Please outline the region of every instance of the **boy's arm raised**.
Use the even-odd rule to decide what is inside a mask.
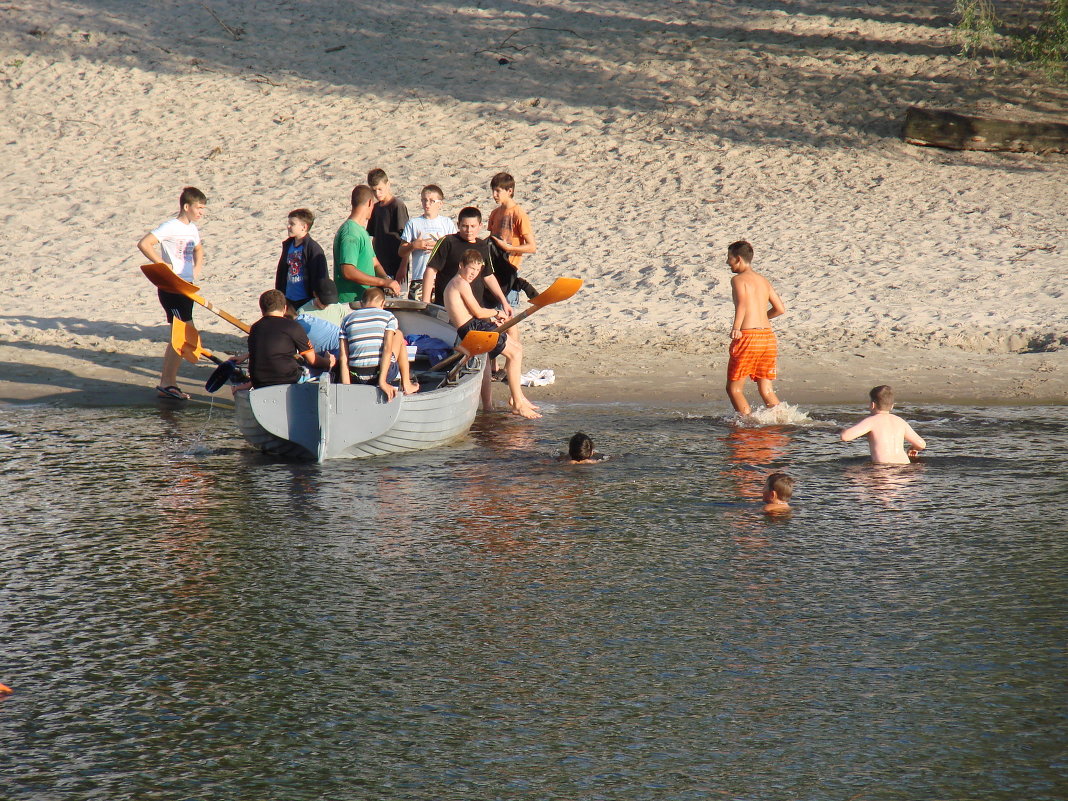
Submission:
[[[848,442],[866,434],[871,431],[871,416],[854,425],[841,431],[840,437],[843,442]]]

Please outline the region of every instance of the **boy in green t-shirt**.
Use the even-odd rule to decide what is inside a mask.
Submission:
[[[376,286],[395,295],[400,294],[400,285],[388,276],[374,254],[371,238],[366,229],[375,203],[375,195],[367,185],[358,185],[352,191],[350,216],[337,231],[333,242],[334,278],[338,290],[339,302],[348,303],[361,300],[367,286]]]

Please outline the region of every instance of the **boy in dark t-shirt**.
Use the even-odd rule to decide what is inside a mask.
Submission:
[[[406,205],[392,194],[390,182],[384,170],[376,168],[368,172],[368,185],[374,193],[376,202],[368,226],[375,254],[382,267],[390,278],[397,279],[401,266],[406,260],[399,255],[399,250],[403,242],[401,235],[409,218],[409,214]],[[403,283],[407,271],[398,280]]]
[[[482,226],[482,214],[476,207],[466,207],[459,212],[457,225],[458,233],[449,235],[440,239],[428,262],[423,277],[422,300],[444,306],[444,289],[457,274],[462,256],[469,250],[475,250],[482,256],[484,264],[479,274],[471,283],[472,293],[480,303],[486,302],[485,298],[493,298],[493,305],[503,309],[506,319],[514,314],[491,268],[490,240],[477,238]]]
[[[296,359],[301,358],[309,365],[324,370],[332,369],[336,361],[332,354],[316,355],[306,332],[296,321],[286,317],[286,297],[281,291],[271,289],[265,292],[258,299],[263,318],[251,326],[248,340],[251,381],[254,388],[280,384],[303,383],[308,375]]]

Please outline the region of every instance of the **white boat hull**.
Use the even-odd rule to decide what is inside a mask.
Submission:
[[[269,386],[237,393],[234,403],[237,426],[247,441],[264,452],[281,457],[320,461],[341,458],[358,458],[438,447],[462,437],[469,430],[478,407],[482,377],[478,371],[461,374],[456,383],[429,390],[426,385],[417,395],[398,395],[391,401],[375,386],[360,384],[336,384],[325,380],[301,384]],[[404,303],[392,306],[406,334],[423,333],[451,343],[456,335],[438,307]]]

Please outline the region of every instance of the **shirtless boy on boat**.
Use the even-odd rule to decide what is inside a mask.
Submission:
[[[926,446],[925,440],[917,434],[905,420],[892,413],[894,398],[892,388],[886,385],[879,385],[869,392],[872,414],[853,426],[843,430],[840,435],[842,441],[849,442],[863,435],[868,438],[872,462],[878,464],[909,464]],[[902,444],[906,441],[912,446],[907,453]]]
[[[751,268],[753,249],[747,241],[737,241],[728,246],[727,263],[734,275],[731,280],[732,295],[735,311],[732,327],[726,391],[736,412],[741,415],[750,415],[751,409],[744,395],[745,378],[750,378],[757,383],[759,393],[766,407],[770,408],[780,403],[772,387],[772,382],[777,376],[777,341],[768,321],[785,313],[785,306],[768,280]]]
[[[475,297],[471,286],[484,267],[483,257],[477,250],[471,249],[462,254],[457,274],[449,281],[444,290],[443,301],[451,322],[457,329],[460,340],[470,331],[493,331],[506,320],[505,312],[484,308]],[[514,338],[509,338],[506,333],[501,333],[498,343],[487,356],[488,360],[503,354],[506,360],[507,381],[510,392],[509,403],[514,413],[529,419],[540,418],[537,408],[523,394],[521,384],[522,345]],[[490,384],[488,371],[484,371],[483,382],[483,409],[491,408],[487,400]]]

